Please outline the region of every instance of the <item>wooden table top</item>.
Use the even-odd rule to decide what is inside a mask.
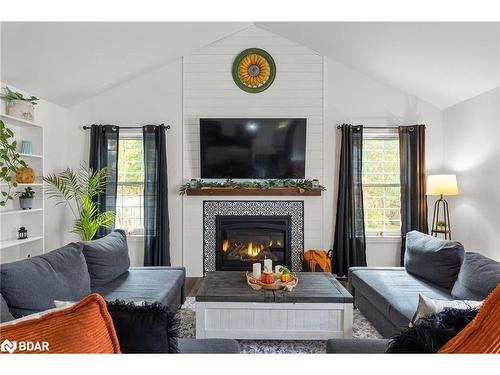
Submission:
[[[203,302],[252,302],[285,303],[353,303],[353,298],[349,293],[336,279],[331,273],[303,272],[296,273],[299,280],[298,285],[290,292],[282,290],[275,291],[269,290],[254,290],[248,286],[246,281],[245,272],[239,271],[217,271],[207,273],[203,280],[196,296],[196,301]]]

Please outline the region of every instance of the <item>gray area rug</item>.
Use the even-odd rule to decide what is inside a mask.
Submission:
[[[326,352],[326,341],[298,340],[238,340],[242,354],[300,354],[321,354]],[[178,317],[180,321],[179,337],[183,338],[195,338],[195,302],[194,297],[188,297],[185,303],[178,312]],[[353,334],[354,338],[380,338],[382,337],[364,316],[358,310],[354,310],[353,329]]]

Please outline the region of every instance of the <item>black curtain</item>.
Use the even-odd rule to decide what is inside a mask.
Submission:
[[[364,220],[362,182],[362,161],[363,127],[344,124],[341,128],[341,140],[340,163],[336,221],[335,228],[334,243],[333,266],[332,271],[339,276],[347,275],[348,267],[359,266],[366,266],[366,254]]]
[[[112,125],[91,125],[91,132],[89,166],[93,171],[107,167],[108,169],[108,178],[106,186],[106,192],[94,198],[98,205],[99,212],[111,210],[116,213],[117,180],[118,166],[118,155],[119,127]],[[113,230],[109,228],[100,227],[96,233],[95,238],[101,238]]]
[[[144,190],[144,228],[145,234],[144,261],[144,266],[170,266],[169,216],[168,207],[168,187],[165,125],[156,126],[150,125],[143,127],[144,153],[144,169],[145,173]]]
[[[401,237],[402,241],[400,262],[402,267],[404,264],[404,258],[406,246],[406,235],[409,231],[416,230],[424,233],[428,233],[427,201],[426,194],[426,175],[425,152],[425,125],[416,125],[412,126],[403,126],[399,127],[400,167],[401,197]]]

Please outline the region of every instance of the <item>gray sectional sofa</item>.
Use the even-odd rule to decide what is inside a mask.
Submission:
[[[487,296],[500,282],[500,263],[486,257],[478,253],[465,252],[461,243],[443,240],[415,231],[407,234],[407,244],[405,256],[405,267],[354,267],[349,270],[349,289],[354,298],[354,304],[360,311],[386,339],[393,337],[408,326],[417,309],[420,294],[433,299],[450,300],[484,300]],[[385,352],[388,340],[335,339],[327,341],[327,353],[376,353]]]
[[[420,294],[433,299],[450,300],[458,299],[479,301],[484,299],[496,286],[500,281],[500,263],[486,257],[478,253],[466,252],[461,244],[457,242],[439,239],[419,232],[414,231],[407,234],[407,244],[405,256],[405,267],[354,267],[349,270],[349,289],[354,298],[354,304],[385,338],[390,338],[408,326],[417,308]]]
[[[127,302],[138,302],[159,303],[174,312],[184,303],[185,271],[184,267],[130,267],[126,237],[124,231],[115,231],[102,239],[80,243],[72,243],[43,255],[11,263],[0,265],[0,323],[55,307],[54,300],[67,301],[78,301],[93,292],[100,294],[108,301],[121,300]],[[239,353],[239,347],[235,340],[201,340],[187,339],[179,341],[179,348],[182,353]]]

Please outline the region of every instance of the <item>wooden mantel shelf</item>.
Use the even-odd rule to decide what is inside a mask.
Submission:
[[[204,188],[188,188],[186,191],[186,195],[197,196],[321,196],[322,190],[318,188],[300,191],[296,188],[273,188],[269,189],[249,188],[227,188],[208,187]]]

